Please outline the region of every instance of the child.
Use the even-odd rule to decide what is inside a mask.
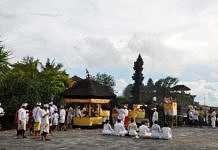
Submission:
[[[143,121],[142,120],[142,124],[139,128],[139,136],[143,138],[150,138],[151,137],[151,133],[149,127],[149,121],[147,120]]]
[[[130,136],[138,137],[137,131],[138,131],[137,125],[136,124],[133,118],[131,118],[131,122],[128,126],[128,131]]]
[[[157,121],[154,121],[154,124],[152,126],[151,137],[154,138],[160,138],[160,134],[161,130],[160,126],[159,126]]]
[[[124,136],[128,133],[127,132],[125,128],[124,125],[121,121],[122,120],[118,119],[114,126],[114,135],[120,136]]]
[[[107,119],[104,125],[102,133],[105,135],[112,135],[114,132],[111,126],[112,125],[110,125],[108,120]]]

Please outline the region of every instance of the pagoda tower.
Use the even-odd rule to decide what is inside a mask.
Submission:
[[[134,63],[134,67],[133,68],[135,72],[134,73],[132,77],[132,78],[134,81],[133,87],[132,90],[133,101],[131,102],[134,104],[141,104],[143,103],[143,99],[142,92],[144,86],[143,85],[143,80],[144,78],[142,73],[143,69],[143,65],[144,63],[142,58],[140,54],[139,55],[137,59]]]

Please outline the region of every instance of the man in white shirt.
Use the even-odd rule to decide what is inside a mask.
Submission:
[[[26,138],[25,134],[27,121],[27,115],[26,111],[27,103],[24,103],[24,105],[23,103],[21,107],[18,111],[18,127],[20,131],[23,138]]]
[[[39,107],[41,107],[41,103],[39,102],[35,105],[37,106],[33,109],[33,113],[34,125],[34,129],[35,139],[39,139],[40,129],[41,131],[41,125],[42,113],[42,109]]]
[[[155,121],[158,121],[158,115],[157,108],[154,108],[153,117],[152,115],[152,119],[153,125]]]

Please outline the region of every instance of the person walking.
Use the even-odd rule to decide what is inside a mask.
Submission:
[[[60,121],[59,119],[60,126],[60,130],[64,130],[65,128],[65,121],[66,115],[66,111],[62,105],[60,108],[59,116],[60,118],[59,117]]]
[[[214,108],[211,114],[211,122],[212,128],[215,128],[216,126],[216,112]]]
[[[33,109],[33,113],[34,125],[34,133],[35,139],[37,139],[38,141],[39,138],[41,127],[42,114],[41,103],[39,102],[35,105],[37,106]]]
[[[199,110],[199,126],[202,127],[203,127],[204,123],[204,119],[205,115],[204,111],[202,107],[200,107]]]
[[[18,128],[20,131],[22,137],[25,138],[26,138],[25,134],[27,121],[27,115],[26,111],[27,103],[24,103],[24,105],[23,103],[21,107],[18,111]]]
[[[42,110],[42,118],[41,122],[42,126],[41,132],[42,140],[45,141],[51,140],[50,139],[49,140],[47,136],[49,133],[50,128],[49,121],[49,116],[50,114],[49,109],[49,105],[47,104],[45,104]]]

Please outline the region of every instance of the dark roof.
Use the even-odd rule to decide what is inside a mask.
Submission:
[[[70,79],[77,82],[83,80],[83,79],[77,76],[74,76]]]
[[[115,95],[112,88],[108,87],[109,86],[104,86],[95,81],[91,79],[82,79],[78,81],[77,81],[75,85],[65,90],[62,95],[65,98],[79,98],[83,99],[88,98],[110,99],[114,97],[115,97]]]
[[[188,91],[192,90],[188,87],[184,85],[177,85],[173,87],[172,86],[171,90],[176,91]]]

